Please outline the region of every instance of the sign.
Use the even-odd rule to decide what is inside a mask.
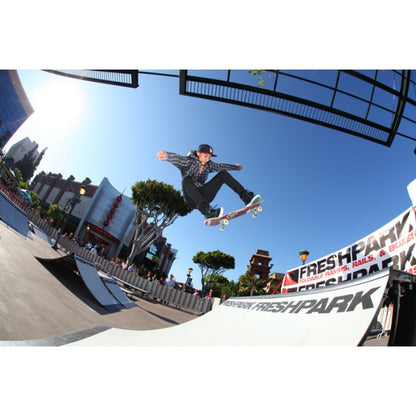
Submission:
[[[391,267],[396,270],[405,271],[416,275],[416,220],[415,211],[412,207],[380,229],[355,243],[320,259],[297,268],[286,272],[282,286],[282,293],[294,292],[319,288],[357,279]]]

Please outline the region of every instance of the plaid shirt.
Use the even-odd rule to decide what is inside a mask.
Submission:
[[[239,170],[239,167],[236,165],[221,163],[216,163],[211,160],[204,166],[201,173],[199,172],[201,164],[196,154],[193,152],[185,156],[182,156],[175,153],[166,152],[167,156],[167,161],[171,163],[175,166],[181,171],[182,177],[190,176],[197,187],[202,187],[205,183],[208,177],[208,173],[230,170]]]

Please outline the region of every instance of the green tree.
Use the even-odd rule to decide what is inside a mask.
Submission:
[[[259,85],[264,87],[267,85],[267,81],[264,79],[263,75],[267,75],[267,78],[271,79],[274,75],[272,71],[264,70],[251,70],[249,71],[250,75],[257,77],[257,81]]]
[[[39,207],[40,203],[38,194],[33,191],[29,190],[29,191],[33,204],[34,207],[37,208]]]
[[[24,182],[22,173],[20,169],[16,167],[15,166],[15,171],[17,178],[17,179],[19,183],[20,184]]]
[[[55,225],[64,218],[63,212],[57,204],[51,204],[47,212],[48,217],[53,220],[53,224]]]
[[[186,204],[181,193],[172,186],[158,181],[148,179],[147,181],[136,182],[132,187],[132,199],[136,207],[135,234],[131,252],[127,260],[127,264],[131,264],[135,256],[146,250],[162,233],[165,228],[170,225],[180,216],[185,216],[191,211]]]
[[[210,252],[199,252],[192,258],[193,262],[199,265],[201,272],[201,283],[202,287],[201,292],[202,296],[206,293],[211,284],[211,279],[205,279],[210,275],[221,275],[224,271],[235,268],[235,258],[218,250]]]
[[[206,290],[211,289],[213,290],[213,296],[217,297],[221,297],[228,292],[227,289],[229,285],[229,282],[227,278],[221,275],[209,275],[205,278],[206,284],[207,282]]]
[[[232,280],[228,282],[230,283],[229,284],[228,287],[229,293],[224,293],[228,296],[226,297],[234,297],[238,296],[239,288],[239,282],[236,282]]]
[[[246,296],[248,295],[253,297],[254,293],[258,295],[266,293],[264,289],[266,285],[264,281],[249,275],[249,270],[245,274],[240,276],[239,281],[239,295]]]
[[[18,186],[19,188],[28,190],[29,189],[29,185],[23,180],[23,176],[22,173],[19,168],[15,168],[15,172],[19,183]]]

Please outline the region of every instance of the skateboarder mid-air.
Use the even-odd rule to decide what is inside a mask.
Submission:
[[[182,179],[182,189],[185,201],[190,209],[197,209],[208,219],[222,216],[223,208],[212,208],[210,204],[223,184],[227,185],[235,192],[236,192],[245,205],[250,205],[253,200],[260,199],[259,194],[255,196],[253,192],[246,190],[227,170],[241,170],[242,166],[238,163],[234,164],[216,163],[210,159],[217,156],[213,154],[213,148],[209,145],[205,144],[201,144],[196,151],[189,152],[188,155],[184,156],[162,150],[157,153],[157,157],[161,160],[170,162],[181,171]],[[206,182],[210,172],[218,172],[210,181]]]

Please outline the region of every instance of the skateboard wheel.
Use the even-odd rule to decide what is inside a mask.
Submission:
[[[224,231],[225,227],[223,224],[220,228],[220,231]]]
[[[229,220],[228,219],[224,219],[222,223],[224,226],[229,224]]]
[[[257,211],[260,212],[262,211],[262,207],[260,205],[258,208],[257,206]]]

